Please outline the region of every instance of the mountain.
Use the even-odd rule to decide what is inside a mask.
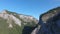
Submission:
[[[56,7],[58,8],[54,8],[46,12],[41,15],[40,14],[39,22],[38,26],[33,30],[31,34],[60,34],[60,7]]]
[[[28,15],[20,14],[6,10],[4,10],[0,12],[0,34],[30,34],[35,27],[38,23],[38,20],[33,17]]]

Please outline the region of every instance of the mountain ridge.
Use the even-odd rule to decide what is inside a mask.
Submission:
[[[32,30],[34,31],[30,34],[60,34],[60,7],[55,7],[57,8],[54,8],[42,14],[41,15],[39,19],[39,25],[34,29],[36,30]],[[38,27],[39,26],[41,27]]]
[[[22,14],[19,14],[14,12],[11,12],[7,10],[4,10],[0,13],[0,25],[2,26],[0,28],[3,33],[0,32],[0,34],[25,34],[27,33],[30,34],[31,31],[34,29],[34,28],[38,24],[38,20],[31,16],[23,15]],[[26,28],[28,28],[28,30]],[[24,33],[25,31],[26,33]],[[5,29],[5,31],[4,30]],[[6,29],[8,29],[6,30]],[[4,24],[4,25],[3,25]],[[5,28],[4,27],[5,27]],[[1,29],[2,28],[2,29]],[[6,31],[6,32],[5,32]]]

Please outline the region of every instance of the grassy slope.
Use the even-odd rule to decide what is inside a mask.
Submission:
[[[33,27],[34,24],[32,24],[28,23],[27,25],[23,25],[23,21],[22,24],[22,26],[21,27],[15,24],[14,21],[12,22],[13,28],[8,28],[8,24],[6,19],[5,21],[3,18],[0,18],[0,34],[22,34],[24,30],[22,29],[25,29],[24,27],[29,26],[27,28],[29,28],[29,30],[28,31],[33,29],[30,29],[32,27]],[[28,29],[25,30],[26,33],[27,31],[26,30]]]
[[[12,14],[23,22],[21,24],[23,25],[21,27],[15,24],[13,20],[12,22],[13,28],[8,28],[9,23],[8,25],[7,20],[5,20],[1,18],[0,19],[0,34],[26,34],[29,33],[27,34],[31,33],[29,32],[32,31],[32,30],[36,24],[32,21],[31,23],[24,22],[23,20],[19,18],[18,14],[12,12],[8,12],[8,14]],[[22,24],[24,23],[28,23],[26,25]],[[17,15],[14,15],[15,14]],[[29,29],[26,29],[27,28]],[[26,32],[28,33],[25,33]]]
[[[0,19],[0,34],[22,34],[22,27],[19,26],[13,23],[11,24],[13,24],[13,28],[8,28],[8,24],[7,21],[1,18]]]

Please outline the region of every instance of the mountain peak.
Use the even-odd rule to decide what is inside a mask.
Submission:
[[[55,8],[58,9],[59,8],[60,10],[60,6]]]
[[[2,12],[3,14],[7,14],[8,10],[3,10]]]
[[[39,24],[36,29],[35,27],[35,30],[33,30],[32,34],[60,34],[60,7],[55,7],[57,8],[54,8],[46,12],[41,15],[39,20]],[[39,26],[40,26],[40,27],[39,28]]]
[[[48,21],[46,20],[60,13],[60,7],[55,7],[57,8],[54,8],[42,14],[40,18],[45,22]]]
[[[2,12],[0,14],[0,34],[23,34],[21,33],[27,34],[24,32],[28,32],[26,33],[30,34],[30,32],[34,29],[38,22],[38,20],[33,17],[28,16],[23,14],[18,14],[18,13],[7,10],[2,10]],[[28,29],[27,30],[27,28],[28,28]]]

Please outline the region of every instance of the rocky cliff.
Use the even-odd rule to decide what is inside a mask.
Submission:
[[[30,34],[60,34],[60,7],[58,7],[53,9],[52,9],[45,13],[40,16],[39,23],[38,27],[35,28],[35,30],[32,30],[34,31]]]
[[[0,34],[30,34],[35,27],[38,22],[38,20],[31,16],[27,15],[20,14],[6,10],[2,10],[4,11],[1,11],[0,16]]]

